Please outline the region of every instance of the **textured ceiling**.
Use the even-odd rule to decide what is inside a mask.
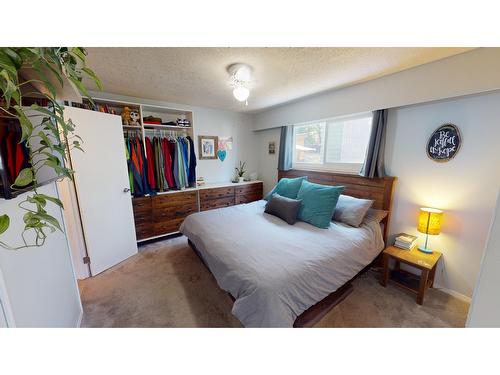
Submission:
[[[88,63],[103,81],[104,91],[112,93],[198,106],[219,108],[236,111],[256,111],[331,89],[346,86],[376,78],[470,50],[470,48],[88,48]],[[248,106],[238,102],[233,98],[226,67],[235,62],[245,62],[253,67],[254,80]]]

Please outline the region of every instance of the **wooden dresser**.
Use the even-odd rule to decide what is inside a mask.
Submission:
[[[174,191],[151,196],[132,199],[137,241],[142,241],[178,232],[180,225],[187,216],[195,212],[231,206],[237,204],[249,203],[263,198],[263,185],[262,181],[252,181],[243,183],[211,184],[182,191]]]
[[[231,206],[237,204],[249,203],[263,198],[263,183],[260,181],[252,181],[250,182],[219,186],[209,185],[199,188],[200,206],[200,211],[202,211]]]

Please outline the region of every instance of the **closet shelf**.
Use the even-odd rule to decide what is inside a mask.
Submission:
[[[140,130],[142,129],[141,126],[126,125],[122,125],[123,127],[123,129],[129,130],[133,130],[135,129]]]
[[[179,126],[173,125],[163,125],[157,124],[159,125],[153,124],[144,124],[144,128],[157,129],[190,129],[191,127],[192,126],[186,127]]]

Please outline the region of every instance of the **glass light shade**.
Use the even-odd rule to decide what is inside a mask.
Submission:
[[[441,227],[443,214],[442,210],[430,208],[421,208],[418,220],[418,224],[417,229],[419,232],[431,235],[436,235],[440,234]]]
[[[243,102],[247,100],[249,96],[250,92],[251,91],[247,88],[243,86],[238,86],[240,87],[236,87],[233,91],[233,95],[238,101]]]
[[[239,66],[234,74],[234,76],[237,80],[246,82],[251,81],[252,70],[248,65],[242,64],[236,64]]]

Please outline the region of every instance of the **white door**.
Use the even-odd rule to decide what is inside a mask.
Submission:
[[[84,152],[75,149],[71,151],[71,159],[73,168],[75,172],[75,183],[87,250],[90,258],[90,268],[93,276],[137,253],[137,247],[131,199],[129,189],[128,171],[126,159],[121,120],[120,116],[76,108],[68,107],[65,110],[65,118],[70,118],[75,125],[75,131],[83,140],[82,148]]]

